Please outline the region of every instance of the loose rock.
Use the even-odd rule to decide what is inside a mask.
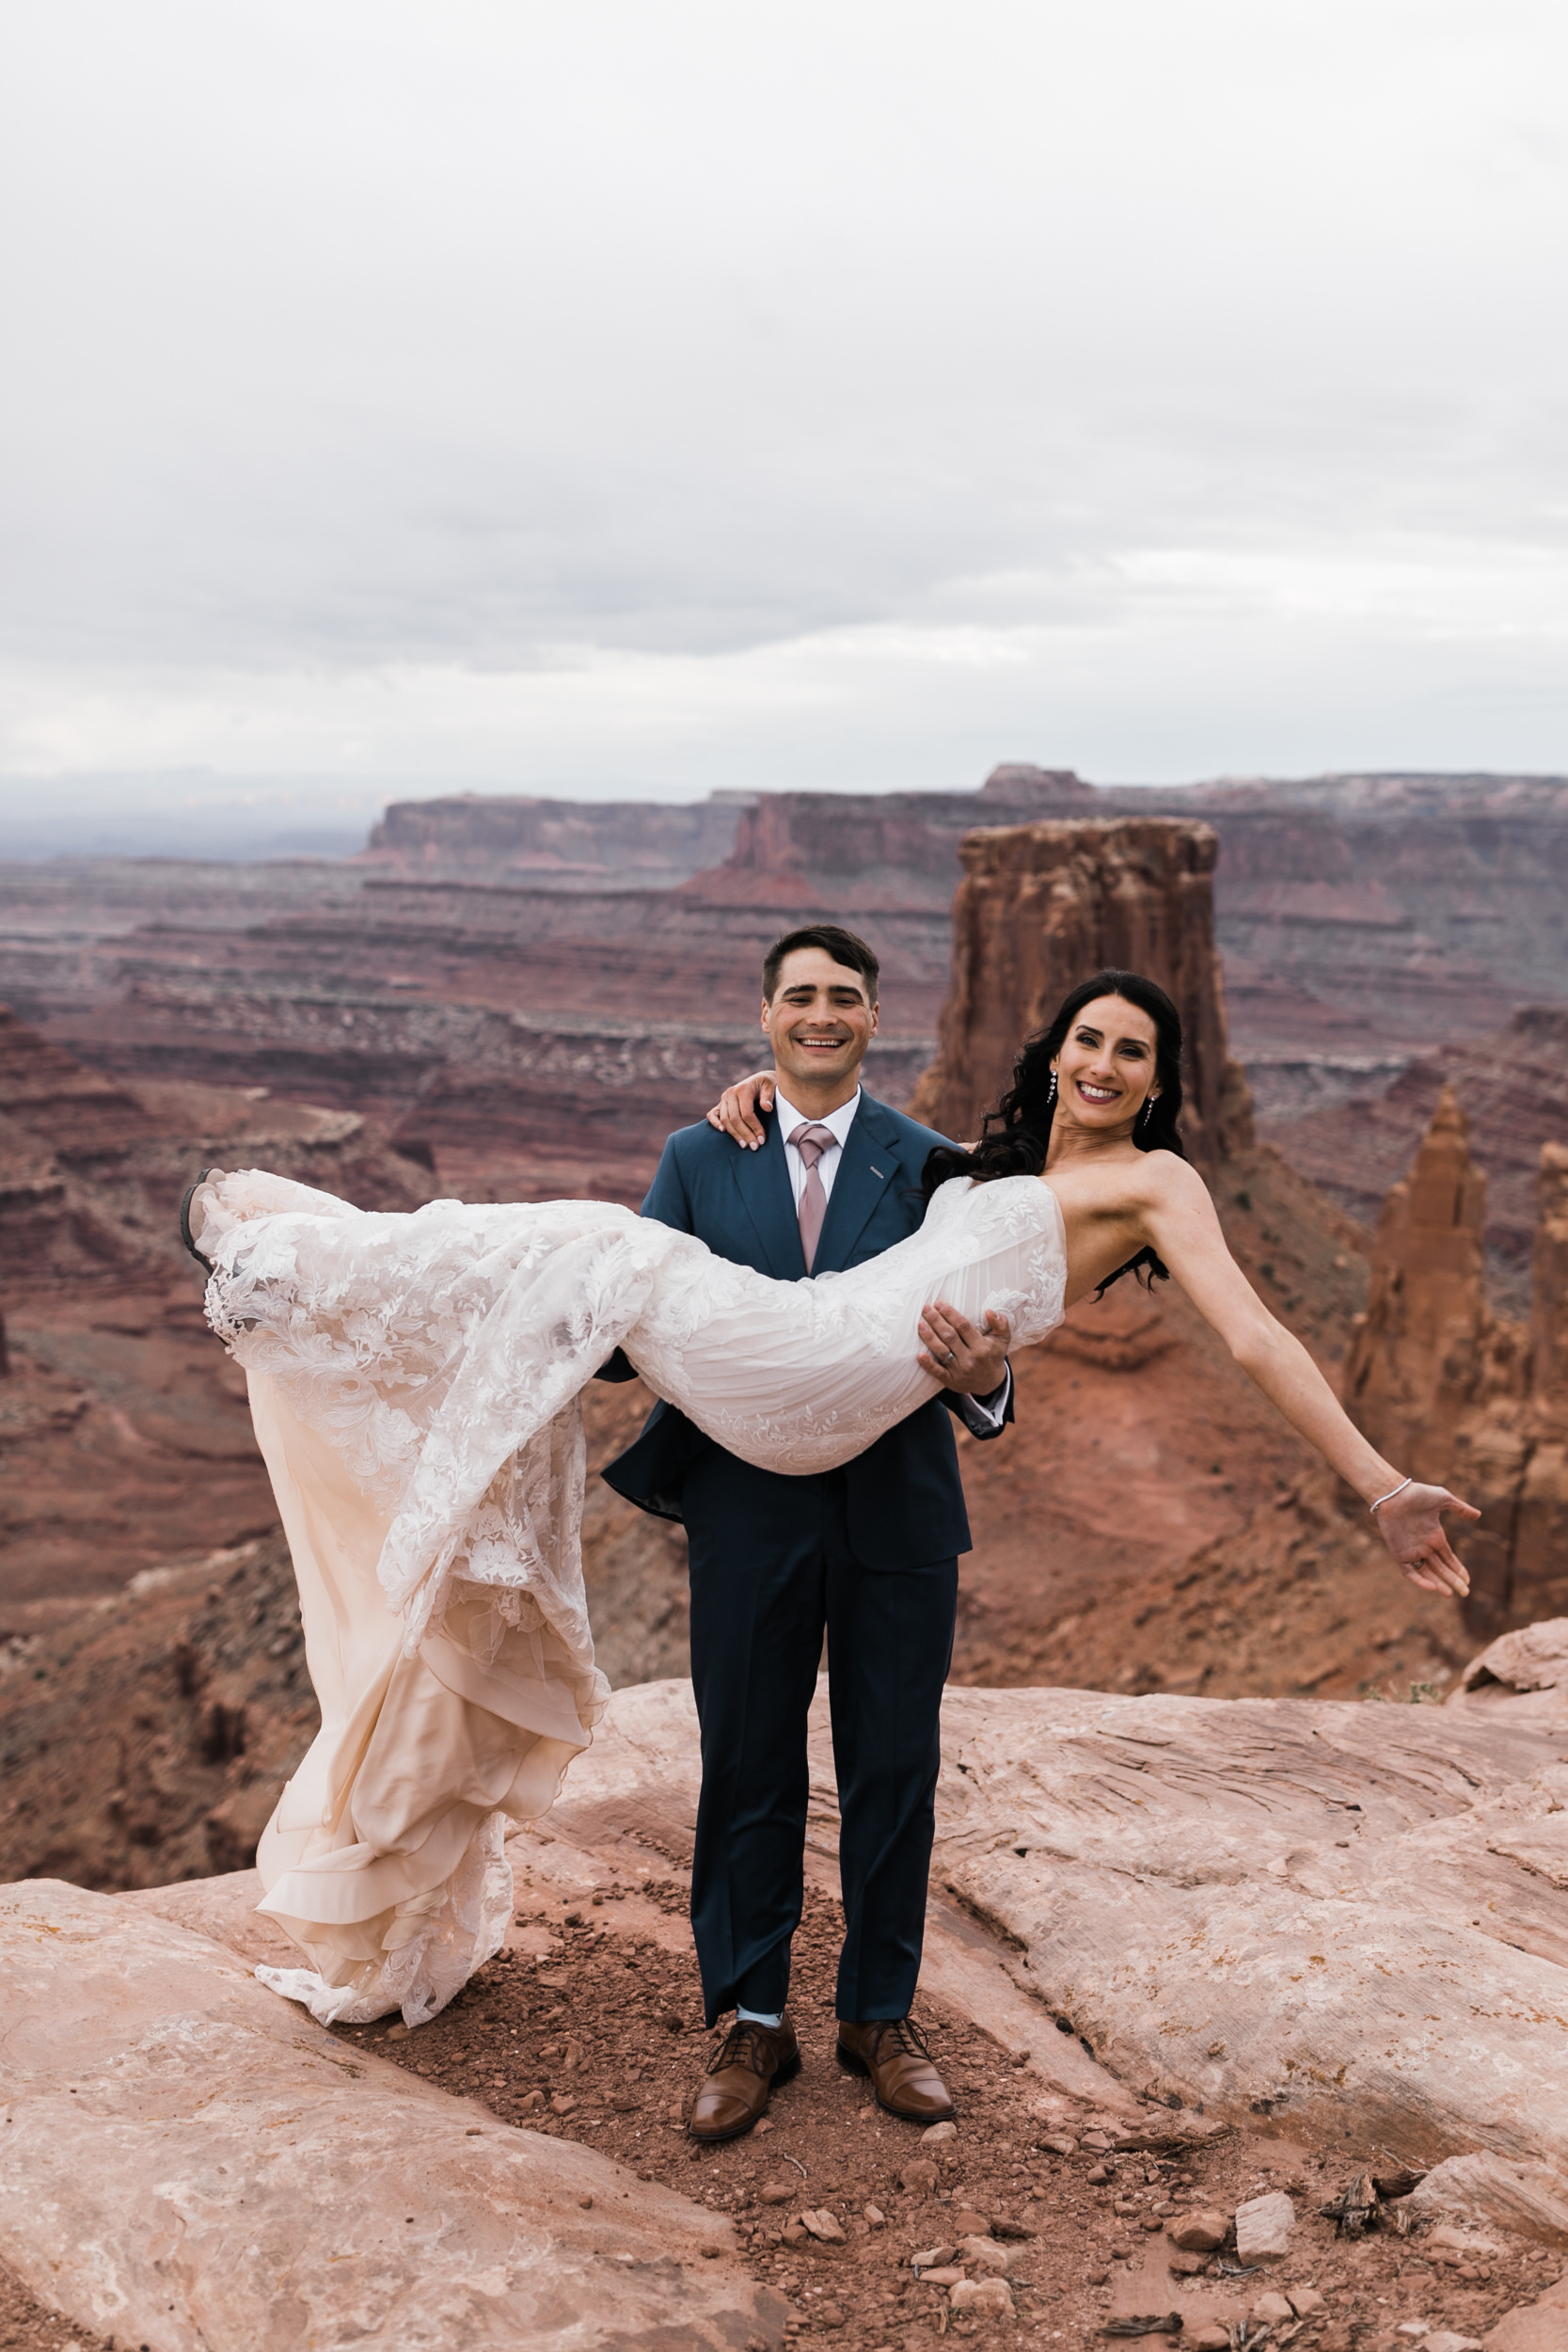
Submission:
[[[1006,2249],[988,2237],[968,2236],[960,2240],[956,2249],[956,2259],[967,2268],[1003,2275],[1010,2268],[1011,2258]]]
[[[1284,2258],[1290,2249],[1290,2238],[1295,2223],[1294,2207],[1289,2196],[1280,2190],[1243,2202],[1237,2209],[1235,2219],[1237,2260],[1243,2266]]]
[[[996,2317],[1011,2317],[1014,2306],[1011,2291],[1006,2281],[998,2277],[979,2280],[960,2280],[952,2287],[949,2300],[950,2308],[957,2313]]]
[[[1212,2209],[1200,2208],[1174,2217],[1165,2223],[1166,2233],[1175,2247],[1187,2251],[1202,2253],[1212,2252],[1223,2247],[1229,2233],[1229,2223],[1227,2216]]]

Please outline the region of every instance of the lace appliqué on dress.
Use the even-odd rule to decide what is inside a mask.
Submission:
[[[305,2006],[321,2025],[373,2023],[397,2008],[410,2029],[429,2022],[446,2007],[478,1969],[502,1947],[515,1903],[515,1887],[504,1848],[504,1818],[496,1812],[475,1831],[457,1870],[429,1899],[399,1908],[384,1957],[364,1963],[342,1984],[329,1984],[314,1970],[257,1965],[255,1978],[274,1991]]]

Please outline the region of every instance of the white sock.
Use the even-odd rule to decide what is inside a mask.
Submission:
[[[755,2022],[770,2029],[778,2029],[782,2023],[782,2012],[774,2013],[758,2012],[743,2007],[737,2007],[736,2022]]]

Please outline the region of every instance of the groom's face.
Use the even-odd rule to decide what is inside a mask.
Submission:
[[[802,948],[792,951],[782,963],[773,997],[762,1005],[762,1025],[769,1036],[780,1078],[810,1092],[816,1107],[826,1090],[844,1102],[852,1096],[860,1067],[879,1021],[863,975],[838,963],[823,949]]]

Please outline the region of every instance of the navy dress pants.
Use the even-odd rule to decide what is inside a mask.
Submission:
[[[788,1994],[791,1940],[801,1915],[808,1785],[806,1722],[827,1632],[832,1737],[841,1814],[840,1873],[847,1930],[837,1977],[837,2016],[849,2022],[898,2018],[911,2010],[920,1966],[940,1751],[940,1704],[953,1648],[958,1582],[956,1556],[872,1570],[855,1557],[847,1538],[843,1471],[796,1479],[761,1471],[713,1447],[688,1470],[681,1497],[689,1547],[691,1664],[701,1731],[703,1771],[690,1905],[708,2026],[737,2004],[767,2013],[783,2010]]]

